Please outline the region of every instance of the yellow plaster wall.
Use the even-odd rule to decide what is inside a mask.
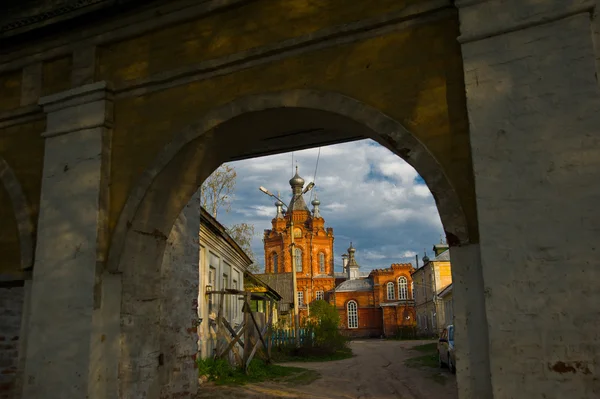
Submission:
[[[460,50],[457,42],[458,26],[454,16],[447,19],[355,43],[338,46],[308,53],[207,80],[200,81],[139,97],[121,99],[115,102],[115,128],[113,140],[113,158],[111,196],[111,224],[113,228],[131,187],[144,169],[148,167],[159,151],[182,128],[199,119],[206,111],[245,95],[270,91],[301,88],[338,92],[352,97],[377,108],[400,121],[426,145],[440,162],[461,197],[472,231],[476,231],[476,223],[466,113],[466,108],[460,108],[464,94],[463,77]],[[100,65],[109,77],[121,74],[112,63]],[[448,101],[458,101],[459,105],[449,105]]]
[[[8,72],[0,75],[0,112],[18,108],[20,104],[22,71],[18,70],[16,71]]]
[[[43,167],[44,143],[41,134],[45,129],[45,119],[0,129],[0,154],[13,170],[21,185],[25,195],[33,212],[32,216],[34,223],[37,223],[41,186],[42,171]],[[3,186],[0,198],[0,273],[11,273],[20,269],[18,237],[14,212],[10,199]]]
[[[451,268],[451,263],[447,261],[437,261],[435,266],[438,270],[439,281],[437,282],[438,290],[442,290],[443,289],[452,283]]]
[[[100,47],[99,52],[101,61],[96,76],[96,80],[108,80],[116,84],[123,81],[146,77],[152,74],[236,53],[245,50],[311,33],[321,29],[372,17],[393,11],[399,11],[420,0],[378,0],[367,3],[360,1],[334,0],[317,1],[311,0],[262,0],[250,2],[242,6],[211,14],[196,20],[178,24],[142,36]]]
[[[71,80],[72,60],[71,56],[67,56],[44,62],[42,68],[42,96],[45,96],[69,89],[71,86]]]

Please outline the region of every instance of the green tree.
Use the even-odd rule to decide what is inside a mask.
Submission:
[[[315,347],[321,348],[327,352],[333,353],[346,347],[347,339],[339,332],[340,316],[335,306],[323,300],[316,300],[310,304],[310,316],[307,322],[307,327],[314,332],[314,339],[312,343]]]

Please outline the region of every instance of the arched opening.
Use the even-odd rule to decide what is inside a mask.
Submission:
[[[399,293],[398,295],[398,299],[403,300],[404,300],[408,299],[407,290],[407,279],[404,277],[400,277],[398,280],[398,289]]]
[[[388,282],[386,286],[387,290],[387,299],[390,300],[394,300],[395,298],[395,287],[393,282]]]
[[[301,272],[303,269],[303,258],[302,253],[303,255],[302,249],[298,248],[296,248],[295,251],[295,260],[296,272]]]
[[[468,226],[474,223],[467,221],[460,199],[440,165],[426,148],[400,124],[377,110],[340,94],[295,90],[288,92],[266,94],[241,98],[204,116],[199,122],[184,129],[162,151],[133,188],[121,213],[112,238],[108,260],[109,272],[120,273],[122,282],[121,309],[115,309],[121,316],[121,352],[106,357],[119,362],[121,391],[127,393],[148,391],[151,379],[155,377],[166,383],[173,377],[167,366],[156,370],[138,367],[139,364],[153,362],[155,353],[168,353],[166,348],[174,342],[185,342],[191,352],[194,342],[189,333],[162,335],[159,328],[155,335],[145,333],[165,324],[165,317],[160,302],[147,300],[174,283],[177,274],[163,268],[162,261],[168,235],[177,217],[204,180],[223,162],[321,145],[367,138],[371,138],[405,160],[416,169],[427,185],[434,197],[449,244],[455,249],[478,240],[476,233],[470,232]],[[190,305],[173,301],[170,305],[190,314]],[[302,265],[302,253],[300,249],[297,265]],[[484,313],[483,302],[476,311]]]
[[[347,303],[347,327],[351,329],[355,329],[359,327],[358,314],[357,303],[353,300],[352,300]]]

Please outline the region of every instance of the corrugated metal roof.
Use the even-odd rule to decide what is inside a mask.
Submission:
[[[366,278],[364,279],[359,279],[349,280],[345,281],[336,287],[335,292],[359,291],[369,291],[373,290],[373,280]]]
[[[450,252],[449,250],[445,250],[445,251],[441,253],[433,259],[429,261],[450,261]]]
[[[270,287],[274,290],[282,297],[281,302],[288,303],[293,303],[294,299],[293,294],[293,278],[292,273],[265,273],[261,274],[255,274],[255,276],[266,283]]]

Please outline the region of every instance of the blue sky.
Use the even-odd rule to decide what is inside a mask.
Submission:
[[[315,191],[321,203],[321,214],[327,226],[334,229],[335,269],[341,272],[341,256],[352,242],[357,251],[356,256],[363,272],[376,268],[389,267],[391,263],[414,262],[415,254],[422,258],[424,248],[431,254],[431,247],[440,240],[443,230],[432,195],[422,179],[412,167],[385,148],[371,140],[363,140],[354,142],[321,147],[315,183]],[[262,267],[264,263],[264,254],[262,240],[263,230],[271,227],[271,220],[276,212],[273,199],[260,192],[257,187],[264,186],[274,193],[280,192],[282,198],[287,204],[291,197],[291,190],[288,182],[293,172],[292,152],[230,163],[236,170],[238,178],[230,212],[219,211],[218,220],[228,226],[235,223],[243,222],[255,224],[256,234],[253,241],[253,249]],[[294,163],[298,164],[300,174],[307,183],[313,180],[319,148],[293,152]],[[307,193],[304,200],[309,204],[311,199],[311,193]]]

